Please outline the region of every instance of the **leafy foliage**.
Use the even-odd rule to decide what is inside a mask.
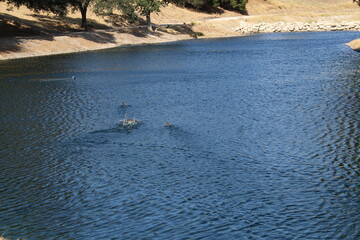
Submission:
[[[95,9],[95,13],[103,15],[111,14],[115,10],[120,10],[130,21],[134,21],[137,17],[137,13],[146,17],[148,27],[151,29],[151,21],[150,17],[151,13],[155,12],[159,12],[161,7],[167,3],[161,0],[95,0],[94,9]]]
[[[23,5],[35,11],[44,11],[51,12],[58,15],[63,16],[67,14],[69,9],[71,9],[74,11],[79,10],[81,13],[82,17],[82,21],[81,26],[85,28],[87,27],[87,23],[86,19],[87,9],[91,1],[92,0],[7,0],[8,3],[14,5],[18,7],[22,5]]]
[[[135,13],[134,0],[94,0],[93,9],[96,15],[112,15],[114,10],[120,10],[124,16],[129,22],[133,22],[137,19],[137,15]]]
[[[65,15],[67,12],[67,7],[68,1],[62,0],[8,0],[6,1],[10,4],[16,5],[14,6],[19,7],[23,5],[35,11],[46,11],[51,12],[58,15]]]
[[[160,7],[164,5],[165,3],[165,2],[157,0],[136,0],[135,5],[136,9],[143,15],[146,15],[153,12],[158,12],[160,11]]]
[[[231,10],[240,11],[238,12],[246,13],[246,6],[247,0],[170,0],[172,3],[186,7],[191,7],[197,9],[204,9],[220,7]]]
[[[150,15],[154,12],[158,12],[160,11],[160,7],[165,4],[165,2],[157,0],[136,0],[135,8],[142,14],[140,15],[146,16],[147,25],[150,31],[151,29],[152,31],[152,25]]]
[[[240,11],[238,12],[245,13],[246,13],[246,8],[247,0],[220,0],[219,5],[220,6],[226,9]]]

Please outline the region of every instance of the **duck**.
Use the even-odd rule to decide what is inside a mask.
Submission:
[[[120,124],[123,126],[134,126],[140,123],[141,121],[137,119],[133,118],[129,118],[125,115],[124,119],[120,120]]]

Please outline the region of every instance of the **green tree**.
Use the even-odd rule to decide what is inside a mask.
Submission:
[[[136,0],[94,0],[93,8],[95,13],[98,15],[108,15],[112,14],[114,10],[120,10],[127,19],[131,21],[135,21],[137,17],[135,13],[134,2]]]
[[[58,15],[65,15],[67,12],[67,5],[65,0],[7,0],[8,4],[13,5],[17,7],[19,7],[22,5],[26,6],[28,8],[33,10],[37,12],[40,11],[46,11],[51,12]]]
[[[151,20],[151,13],[156,12],[160,12],[161,5],[162,6],[166,4],[166,2],[157,0],[136,0],[135,3],[135,9],[137,9],[140,13],[142,15],[146,17],[146,21],[148,29],[151,31],[153,30],[153,26]]]
[[[95,0],[94,8],[97,14],[107,14],[111,13],[115,10],[119,10],[123,12],[127,16],[133,19],[136,18],[136,13],[146,17],[146,21],[148,29],[152,31],[153,29],[153,25],[151,21],[151,13],[155,12],[159,12],[162,5],[163,7],[168,2],[161,0]]]
[[[185,7],[192,7],[196,9],[205,9],[221,7],[229,10],[233,10],[238,11],[242,13],[247,13],[246,8],[247,0],[168,0],[171,2],[178,5]]]
[[[242,13],[247,13],[246,8],[247,0],[220,0],[218,5],[226,9],[238,11]]]
[[[14,5],[18,7],[23,5],[35,11],[44,11],[51,12],[55,14],[63,16],[67,14],[69,9],[72,9],[73,11],[80,10],[82,18],[81,24],[81,28],[82,26],[85,30],[87,27],[87,13],[88,7],[91,1],[92,0],[7,0],[8,3]]]

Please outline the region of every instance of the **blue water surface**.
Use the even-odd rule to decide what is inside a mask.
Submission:
[[[360,55],[343,45],[360,35],[355,32],[319,32],[263,34],[236,38],[186,41],[165,44],[117,48],[100,51],[5,61],[0,63],[0,233],[9,238],[44,239],[312,239],[360,239],[360,157],[359,153],[360,139]],[[118,122],[126,116],[142,120],[137,126],[123,128]],[[170,122],[173,127],[165,127],[166,122]]]

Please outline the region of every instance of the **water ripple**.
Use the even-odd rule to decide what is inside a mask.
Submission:
[[[0,106],[0,231],[10,238],[43,239],[87,239],[91,238],[118,239],[359,239],[359,128],[359,61],[354,53],[339,47],[339,43],[353,37],[353,33],[310,33],[275,35],[259,35],[233,39],[194,41],[155,46],[143,46],[109,50],[101,52],[50,57],[45,71],[37,58],[0,64],[0,95],[2,99]],[[134,116],[143,123],[135,128],[122,129],[118,123],[125,115]],[[77,80],[64,80],[76,74]],[[268,41],[280,37],[284,41]],[[14,64],[20,73],[14,74]],[[164,127],[169,121],[174,127]],[[127,102],[125,107],[118,106],[122,102]]]

